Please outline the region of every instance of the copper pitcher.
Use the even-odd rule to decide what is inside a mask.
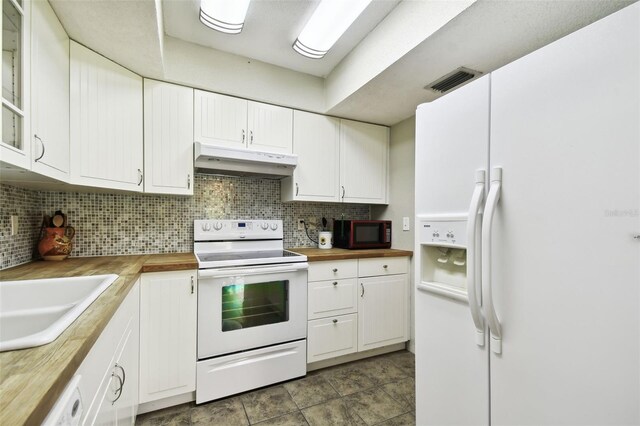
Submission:
[[[75,234],[75,229],[70,226],[65,227],[43,227],[43,234],[38,245],[38,253],[46,260],[62,260],[68,257],[73,247],[73,243],[72,240]]]

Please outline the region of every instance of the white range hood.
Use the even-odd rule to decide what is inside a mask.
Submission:
[[[292,175],[297,163],[297,155],[292,154],[276,153],[234,148],[222,147],[195,141],[194,150],[195,166],[198,172],[238,176],[259,176],[273,178],[280,178]]]

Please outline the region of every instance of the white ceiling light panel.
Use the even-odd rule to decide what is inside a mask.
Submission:
[[[208,27],[224,33],[233,34],[237,34],[242,31],[250,0],[201,0],[200,5],[200,21]]]
[[[293,45],[294,50],[304,56],[315,59],[322,58],[365,9],[370,4],[371,0],[322,0],[305,26]]]

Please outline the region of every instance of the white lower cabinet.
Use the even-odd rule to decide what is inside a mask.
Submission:
[[[140,383],[139,402],[145,403],[195,391],[196,372],[197,270],[186,271],[146,273],[141,276],[140,325]]]
[[[341,315],[308,321],[308,353],[307,362],[313,362],[357,352],[357,335],[358,325],[357,314]]]
[[[395,257],[314,262],[310,262],[308,274],[308,307],[307,362],[311,363],[363,351],[404,342],[409,340],[409,261],[407,257]]]
[[[104,330],[77,371],[81,378],[79,385],[84,407],[82,425],[134,425],[138,406],[138,365],[139,343],[139,280],[133,287]]]
[[[402,342],[408,341],[408,319],[409,311],[408,274],[403,274],[363,278],[360,279],[361,293],[358,306],[358,350],[363,351]]]

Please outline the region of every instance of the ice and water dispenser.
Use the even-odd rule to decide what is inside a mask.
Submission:
[[[467,295],[467,214],[439,216],[418,216],[418,220],[420,244],[420,280],[418,285],[421,289],[456,299],[466,301]]]

